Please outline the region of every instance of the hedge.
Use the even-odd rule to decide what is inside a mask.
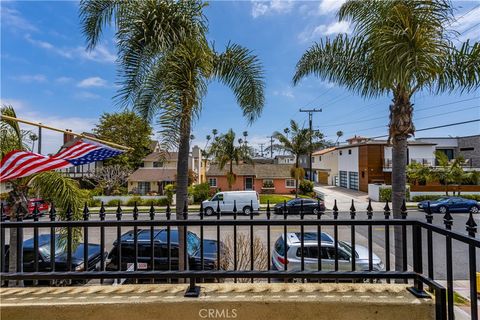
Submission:
[[[417,202],[428,200],[436,200],[440,198],[447,196],[445,195],[418,195],[412,197],[412,201]],[[480,194],[460,194],[459,197],[460,197],[473,200],[480,201]]]
[[[379,191],[379,200],[380,202],[391,201],[392,189],[390,188],[380,188]],[[406,198],[407,200],[410,199],[410,191],[407,187],[406,194]]]

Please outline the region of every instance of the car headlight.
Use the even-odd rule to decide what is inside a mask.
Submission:
[[[75,271],[83,271],[84,269],[84,263],[82,263],[78,265],[75,269]]]

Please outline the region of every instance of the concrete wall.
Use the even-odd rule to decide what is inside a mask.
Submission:
[[[339,152],[338,159],[338,170],[341,171],[354,172],[358,172],[359,170],[359,158],[358,147],[354,147],[350,148],[344,148],[337,151]],[[351,150],[351,154],[349,154],[349,150]],[[340,156],[340,152],[342,153]]]
[[[187,298],[183,296],[187,285],[168,285],[164,284],[146,285],[96,286],[48,288],[1,288],[2,307],[1,312],[2,319],[34,320],[105,320],[109,319],[124,320],[218,319],[259,320],[269,319],[282,320],[302,319],[369,320],[425,320],[434,319],[434,299],[420,299],[415,297],[406,290],[406,285],[388,284],[277,284],[256,283],[254,284],[201,284],[201,295],[197,298]]]

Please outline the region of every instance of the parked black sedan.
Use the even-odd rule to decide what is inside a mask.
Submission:
[[[476,213],[480,212],[480,206],[478,202],[474,200],[467,199],[459,197],[443,197],[436,200],[428,200],[418,203],[418,208],[425,211],[428,206],[429,201],[430,203],[430,208],[433,213],[440,213],[445,214],[448,208],[450,212],[467,213],[471,212]]]
[[[179,254],[178,233],[178,229],[170,229],[170,266],[169,262],[168,231],[165,229],[154,229],[153,235],[154,251],[154,264],[155,270],[178,270],[178,258]],[[151,229],[138,229],[137,233],[138,259],[137,270],[151,270]],[[121,244],[121,270],[126,270],[133,267],[135,262],[135,235],[133,229],[122,235],[120,240]],[[200,239],[194,232],[187,231],[187,250],[190,270],[202,270],[201,257],[201,243]],[[217,240],[203,239],[203,253],[204,257],[203,270],[209,270],[216,269],[217,255]],[[119,253],[117,241],[115,241],[113,247],[108,256],[106,270],[114,271],[118,270],[118,259]],[[221,241],[220,246],[221,253],[224,251],[224,245]]]
[[[279,203],[274,206],[274,214],[284,214],[285,206],[288,214],[300,214],[301,210],[306,214],[312,213],[317,214],[325,211],[325,207],[324,202],[320,200],[300,198],[296,198],[286,202],[286,206],[284,203]]]
[[[51,265],[50,234],[40,234],[38,238],[38,272],[52,272]],[[68,270],[66,245],[59,234],[55,234],[55,271],[66,271]],[[33,238],[23,241],[23,272],[35,272],[35,262],[34,239]],[[71,261],[71,271],[83,271],[85,267],[84,260],[84,244],[80,242],[72,252]],[[97,270],[101,257],[100,245],[89,243],[88,246],[88,254],[87,271]],[[9,245],[5,245],[5,254],[3,268],[4,272],[8,270],[9,260]]]

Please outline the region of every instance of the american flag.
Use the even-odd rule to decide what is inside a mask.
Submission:
[[[97,161],[101,161],[121,154],[123,151],[116,149],[88,140],[79,140],[71,146],[52,156],[46,156],[28,151],[14,150],[8,153],[2,160],[0,164],[0,181],[5,181],[23,177],[40,172],[66,168],[85,164]]]

